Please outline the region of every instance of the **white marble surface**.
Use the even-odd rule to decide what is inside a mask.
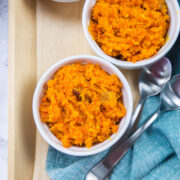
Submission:
[[[0,0],[0,179],[3,180],[7,180],[7,174],[8,176],[7,167],[7,163],[8,157],[7,153],[8,145],[8,0]]]

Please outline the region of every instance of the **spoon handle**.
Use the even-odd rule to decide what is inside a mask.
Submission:
[[[130,128],[130,132],[131,131],[133,127],[137,122],[139,114],[142,109],[143,105],[145,101],[145,100],[146,99],[141,96],[139,101],[135,109],[133,115],[132,113],[132,117],[130,123],[128,127],[129,130]]]
[[[145,98],[140,97],[139,101],[137,105],[131,118],[131,120],[126,131],[119,141],[113,145],[113,146],[110,151],[111,152],[115,150],[113,149],[115,149],[127,139],[127,137],[135,131],[135,129],[133,129],[133,127],[136,123],[137,125],[138,119],[138,117],[141,110],[145,101]]]
[[[98,178],[98,180],[102,180],[110,174],[113,168],[121,159],[126,153],[128,150],[143,133],[151,126],[158,116],[159,112],[159,110],[157,110],[151,117],[136,130],[133,134],[116,149],[108,154],[105,158],[98,163],[94,168],[90,170],[86,177],[86,180],[90,180],[88,177],[89,172]]]

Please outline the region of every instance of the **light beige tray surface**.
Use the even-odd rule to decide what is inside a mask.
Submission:
[[[83,0],[73,3],[57,3],[50,0],[10,0],[9,3],[9,149],[8,153],[9,157],[9,170],[8,174],[10,180],[32,180],[44,180],[49,179],[45,170],[45,164],[48,145],[41,137],[36,130],[33,120],[31,107],[33,94],[36,83],[44,72],[54,63],[66,57],[79,54],[93,54],[83,34],[81,22],[81,15],[84,2]],[[122,70],[128,81],[132,89],[134,100],[134,104],[136,104],[139,96],[137,84],[139,72],[138,70]]]

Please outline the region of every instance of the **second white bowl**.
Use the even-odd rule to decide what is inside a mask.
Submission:
[[[33,114],[35,123],[39,132],[46,142],[59,151],[60,151],[67,154],[81,156],[85,156],[95,154],[105,150],[110,147],[120,139],[125,132],[129,124],[131,117],[133,105],[132,96],[130,88],[127,81],[121,72],[115,66],[108,62],[107,62],[100,58],[94,56],[84,55],[78,55],[80,56],[75,56],[67,58],[63,60],[61,60],[48,69],[41,78],[38,83],[35,90],[33,100]],[[42,122],[40,118],[39,107],[41,100],[44,91],[45,85],[49,79],[51,79],[55,72],[60,68],[66,65],[71,64],[75,64],[73,63],[78,63],[87,64],[85,63],[99,64],[101,68],[108,72],[110,74],[116,74],[119,78],[123,85],[122,91],[123,95],[124,106],[126,107],[126,115],[121,121],[119,127],[118,132],[114,134],[111,136],[111,140],[109,139],[90,148],[89,149],[84,147],[77,147],[73,146],[69,148],[67,148],[63,147],[62,143],[53,135],[46,124]]]
[[[168,10],[170,17],[170,25],[168,33],[168,39],[165,45],[159,50],[157,54],[156,54],[150,58],[143,60],[139,61],[135,63],[119,60],[107,55],[103,51],[97,44],[92,37],[88,30],[92,9],[96,2],[96,0],[86,0],[84,7],[82,16],[82,20],[83,30],[86,38],[90,46],[95,53],[106,60],[120,67],[128,69],[134,69],[141,68],[145,66],[149,65],[157,61],[167,54],[167,52],[171,49],[175,42],[178,36],[180,28],[180,16],[179,5],[177,1],[178,0],[166,0],[166,5],[167,3]]]

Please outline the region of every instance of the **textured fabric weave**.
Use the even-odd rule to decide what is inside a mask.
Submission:
[[[111,180],[176,180],[180,179],[180,111],[170,111],[162,114],[152,127],[147,130],[137,141],[132,149],[128,151],[128,152],[114,169],[114,170],[111,176]],[[67,155],[57,151],[51,147],[49,147],[46,163],[46,170],[49,176],[53,180],[84,180],[86,173],[101,159],[106,155],[108,151],[103,152],[96,155],[85,157],[78,157]],[[167,55],[171,60],[173,68],[173,75],[180,73],[180,36],[175,45],[172,49]],[[147,99],[142,112],[140,123],[147,119],[158,107],[159,103],[159,96],[158,96]]]

